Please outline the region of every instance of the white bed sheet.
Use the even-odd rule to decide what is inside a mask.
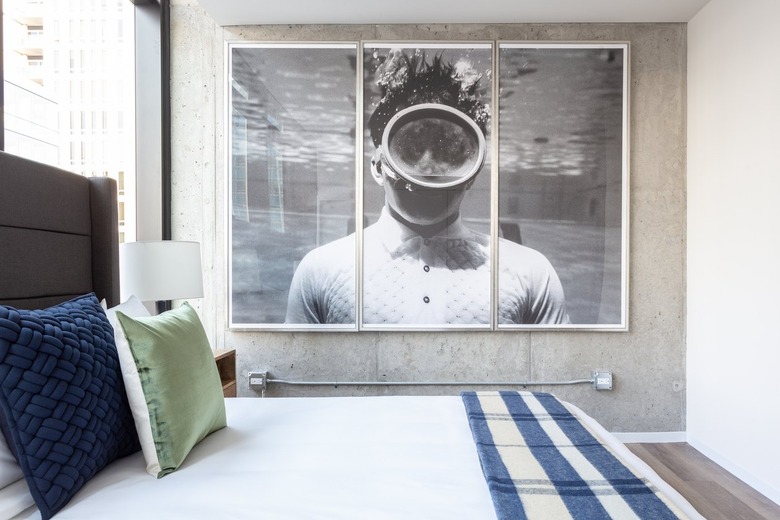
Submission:
[[[228,427],[211,435],[195,447],[179,470],[158,480],[148,474],[140,452],[115,462],[92,479],[57,516],[55,520],[176,518],[181,519],[261,518],[266,519],[432,519],[496,520],[491,498],[484,479],[461,398],[457,396],[393,397],[251,398],[226,399]],[[585,419],[592,430],[607,438],[627,461],[665,491],[677,504],[698,516],[688,503],[612,436],[574,406],[572,410]],[[19,520],[40,519],[39,513],[33,509],[15,517]]]

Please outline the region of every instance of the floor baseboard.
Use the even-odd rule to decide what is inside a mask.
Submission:
[[[687,432],[681,431],[674,431],[672,432],[613,432],[613,435],[619,440],[624,443],[662,443],[687,442]]]

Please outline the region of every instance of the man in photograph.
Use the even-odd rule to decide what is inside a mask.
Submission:
[[[365,228],[363,236],[363,324],[385,326],[477,326],[490,324],[491,264],[490,235],[471,230],[463,223],[461,204],[482,168],[487,151],[485,141],[490,116],[488,107],[480,99],[479,81],[481,77],[467,62],[445,63],[437,55],[428,63],[423,53],[408,54],[394,48],[377,71],[377,81],[383,96],[367,123],[376,151],[371,161],[371,176],[384,193],[384,206],[377,222]],[[354,234],[309,251],[296,270],[289,292],[286,324],[355,323],[355,282],[356,238]],[[537,324],[569,323],[561,282],[549,261],[540,252],[500,238],[501,285],[498,296],[498,323]]]

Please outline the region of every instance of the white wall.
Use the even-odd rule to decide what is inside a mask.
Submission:
[[[780,433],[780,267],[780,56],[780,3],[776,0],[712,0],[688,25],[688,245],[687,368],[688,390],[687,424],[689,443],[780,504],[780,458],[777,444]]]

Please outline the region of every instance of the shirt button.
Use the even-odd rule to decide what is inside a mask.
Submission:
[[[426,304],[430,302],[430,298],[427,296],[426,295],[423,299],[424,303],[426,303]]]
[[[424,238],[424,244],[427,245],[425,246],[430,245],[431,240],[426,238],[425,240]]]
[[[430,271],[430,267],[428,265],[424,265],[423,269],[425,272],[429,272]]]

